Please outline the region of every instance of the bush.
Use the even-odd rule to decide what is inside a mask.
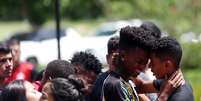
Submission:
[[[183,55],[182,62],[181,64],[182,68],[189,69],[193,69],[201,67],[201,62],[200,64],[201,60],[201,53],[200,51],[201,47],[201,43],[184,43],[183,45],[182,43],[183,49]]]

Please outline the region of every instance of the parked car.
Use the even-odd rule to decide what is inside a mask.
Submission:
[[[46,64],[50,61],[56,59],[57,59],[57,45],[56,34],[55,30],[48,28],[48,30],[46,29],[40,30],[36,36],[31,38],[31,40],[27,40],[23,41],[23,40],[20,41],[21,47],[21,60],[23,61],[30,60],[30,58],[37,59],[36,61],[37,61],[41,64]],[[71,47],[73,46],[68,44],[73,43],[75,43],[74,40],[79,40],[80,36],[78,32],[71,28],[68,28],[64,31],[60,31],[62,32],[61,37],[61,41],[60,39],[61,45],[61,49],[63,49],[63,47],[70,46],[68,50],[68,53],[70,53],[70,50],[75,49],[77,49],[73,47],[75,46]]]
[[[82,51],[89,51],[93,53],[103,64],[106,64],[106,56],[105,56],[107,53],[107,43],[108,41],[112,36],[119,35],[118,29],[119,31],[119,29],[128,25],[132,25],[132,22],[126,21],[119,21],[115,22],[105,23],[98,27],[96,34],[95,34],[91,36],[80,36],[79,33],[72,29],[71,30],[67,29],[65,30],[63,38],[62,36],[60,41],[61,45],[61,58],[67,60],[71,59],[71,58],[75,52]],[[57,47],[57,42],[56,38],[51,38],[51,39],[36,41],[21,41],[21,59],[23,60],[27,60],[27,58],[31,57],[35,57],[37,58],[39,63],[45,65],[49,62],[55,59],[57,59],[57,52],[58,54]]]
[[[52,39],[56,38],[56,33],[55,35],[56,31],[55,28],[41,28],[36,31],[30,32],[18,32],[9,37],[7,40],[14,39],[16,39],[20,41],[41,41],[45,40]],[[66,32],[65,34],[65,29],[62,28],[61,31],[60,36],[61,34],[61,37],[65,36]]]
[[[68,33],[67,36],[61,38],[60,42],[61,48],[61,58],[67,60],[71,59],[72,55],[76,52],[81,51],[89,51],[93,53],[102,63],[106,63],[105,54],[106,56],[107,48],[107,42],[111,36],[105,36],[97,37],[93,36],[89,37],[83,37],[79,36],[79,33],[77,36],[77,33]],[[57,52],[58,54],[57,47],[57,40],[55,39],[48,39],[50,40],[36,41],[21,41],[21,58],[23,61],[27,60],[27,58],[31,57],[35,57],[37,58],[39,63],[45,65],[49,62],[55,59],[57,59]]]
[[[119,30],[124,27],[129,26],[135,26],[139,27],[142,23],[142,21],[138,19],[134,19],[132,20],[123,20],[111,22],[107,22],[100,25],[95,31],[95,32],[92,33],[92,35],[99,36],[108,36],[113,34],[118,30]]]

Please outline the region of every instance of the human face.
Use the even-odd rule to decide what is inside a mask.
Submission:
[[[145,68],[148,61],[149,55],[146,51],[140,48],[136,48],[134,49],[130,49],[128,50],[123,52],[123,60],[125,67],[131,74],[132,72],[132,75],[136,77],[140,72],[144,71]]]
[[[106,57],[107,63],[109,67],[109,70],[113,71],[115,68],[114,63],[112,62],[114,62],[113,58],[113,54],[116,54],[114,53],[109,53],[111,54],[107,54]]]
[[[15,67],[19,65],[20,59],[20,45],[16,44],[12,45],[10,47],[12,50],[14,63]]]
[[[164,79],[166,74],[165,63],[165,61],[163,61],[158,57],[157,57],[153,54],[152,53],[150,60],[151,58],[151,61],[149,65],[151,69],[151,71],[154,73],[152,74],[156,76],[156,78],[160,79]]]
[[[0,78],[5,78],[11,76],[13,68],[13,63],[12,54],[10,53],[6,54],[4,53],[0,53]]]
[[[27,101],[39,101],[41,97],[41,93],[36,90],[34,86],[30,83],[26,81],[25,80],[24,84],[26,91],[26,95]]]
[[[83,81],[84,85],[84,89],[82,90],[86,93],[83,94],[87,95],[91,93],[94,83],[96,79],[96,75],[93,71],[87,70],[83,67],[79,65],[77,66],[76,67],[76,73],[81,80]]]
[[[54,101],[54,100],[50,86],[51,84],[52,83],[48,82],[44,84],[46,85],[43,86],[42,92],[42,96],[40,101]]]

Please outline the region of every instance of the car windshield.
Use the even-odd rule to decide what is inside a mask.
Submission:
[[[41,29],[36,32],[36,36],[32,39],[35,41],[40,41],[50,39],[56,38],[56,30],[54,29],[48,28],[44,28],[46,29]],[[61,34],[60,35],[61,37],[65,36],[65,32],[64,29],[61,29]]]

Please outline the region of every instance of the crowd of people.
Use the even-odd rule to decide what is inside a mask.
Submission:
[[[20,43],[16,40],[11,40],[4,42],[0,42],[0,101],[194,101],[193,92],[192,88],[189,82],[185,80],[180,68],[180,63],[182,56],[182,48],[178,41],[174,38],[169,36],[161,37],[161,31],[153,22],[145,22],[139,27],[128,26],[120,29],[119,36],[115,36],[110,38],[107,45],[108,51],[106,55],[108,69],[106,72],[102,72],[103,65],[101,63],[95,55],[87,51],[76,52],[70,60],[53,60],[48,63],[44,70],[37,72],[35,67],[31,63],[21,62],[20,59]]]

